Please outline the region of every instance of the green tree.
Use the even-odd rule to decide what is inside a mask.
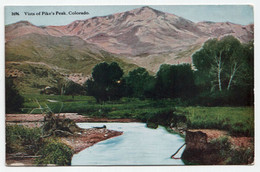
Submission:
[[[237,71],[236,76],[233,83],[232,92],[238,96],[233,96],[234,98],[234,102],[238,101],[239,105],[253,105],[254,103],[254,45],[252,40],[251,42],[242,45],[242,49],[241,50],[244,57],[243,62],[240,67]]]
[[[171,65],[167,64],[163,64],[160,68],[156,75],[156,89],[157,95],[158,97],[167,98],[187,98],[195,94],[195,88],[194,77],[193,72],[190,65],[189,64]]]
[[[6,87],[6,113],[9,113],[20,112],[20,108],[23,106],[24,100],[24,99],[19,93],[15,87],[15,86],[12,79],[10,78],[6,78],[5,89]]]
[[[232,36],[227,36],[219,40],[215,39],[211,39],[204,43],[203,47],[192,56],[193,63],[198,71],[197,74],[202,78],[204,78],[204,81],[211,85],[211,89],[215,91],[215,86],[217,85],[219,91],[223,91],[223,88],[230,90],[235,77],[243,64],[246,58],[243,52],[243,47],[241,43],[237,39]],[[203,86],[203,81],[200,81]]]
[[[154,78],[150,75],[149,74],[145,68],[140,68],[142,67],[135,69],[132,71],[130,71],[127,77],[125,77],[127,89],[128,91],[128,96],[140,97],[144,97],[147,92],[152,89],[151,82],[153,79]]]
[[[87,94],[95,97],[97,101],[98,102],[110,100],[113,100],[121,98],[123,94],[122,89],[123,85],[124,85],[121,79],[123,75],[123,71],[116,62],[112,62],[111,64],[104,62],[99,64],[98,64],[93,68],[92,77],[91,79],[87,80],[85,84],[87,90]]]
[[[199,89],[200,87],[200,94],[198,102],[205,102],[201,104],[212,106],[217,105],[253,105],[254,99],[254,91],[253,93],[254,85],[254,46],[253,41],[245,44],[240,43],[237,39],[232,36],[227,36],[220,40],[214,39],[209,40],[204,43],[203,47],[192,56],[194,65],[196,69],[195,76],[196,84]]]
[[[156,95],[159,97],[165,98],[166,97],[172,97],[174,96],[174,92],[172,87],[174,86],[173,79],[173,75],[174,75],[172,70],[171,69],[171,65],[167,64],[162,64],[160,67],[160,68],[156,75],[156,86],[155,84]]]

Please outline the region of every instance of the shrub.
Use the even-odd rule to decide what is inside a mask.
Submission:
[[[250,148],[242,148],[244,149],[234,150],[232,151],[232,155],[230,160],[226,163],[229,165],[243,165],[243,164],[245,165],[253,163],[254,159],[254,150]]]
[[[250,147],[246,148],[233,148],[228,138],[229,137],[221,137],[210,141],[210,147],[211,145],[212,152],[217,152],[220,158],[225,164],[234,165],[240,165],[253,163],[254,159],[254,150],[251,148]]]
[[[162,109],[149,111],[143,114],[143,116],[144,116],[142,120],[148,123],[153,123],[162,125],[169,126],[173,119],[176,114],[174,113],[174,109],[168,108],[170,109]]]
[[[16,152],[23,151],[27,152],[28,154],[35,153],[39,150],[40,144],[40,140],[41,132],[40,128],[36,128],[32,129],[22,126],[15,125],[13,126],[6,126],[6,152],[8,153],[12,153]]]
[[[72,149],[63,143],[58,142],[58,141],[51,140],[47,142],[46,142],[42,148],[41,148],[37,154],[41,155],[41,157],[36,160],[36,164],[39,165],[55,164],[59,166],[62,166],[71,165],[71,161],[73,153]]]
[[[224,153],[230,150],[231,146],[231,144],[228,137],[224,136],[220,137],[216,139],[211,140],[210,142],[210,146],[212,150],[220,151],[221,156],[224,156]]]
[[[66,84],[64,94],[67,95],[82,95],[86,94],[83,92],[85,91],[83,86],[82,86],[79,84],[72,81],[70,81]]]
[[[41,165],[54,164],[62,166],[71,164],[71,160],[73,153],[71,149],[66,145],[53,139],[49,139],[45,141],[41,139],[41,129],[39,128],[33,128],[33,129],[22,126],[15,125],[11,126],[6,126],[6,153],[11,153],[24,152],[28,154],[29,155],[38,155],[42,156],[35,161],[37,165]]]

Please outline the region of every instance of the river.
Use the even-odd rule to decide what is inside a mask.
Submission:
[[[123,135],[106,140],[98,143],[74,155],[72,159],[72,165],[184,165],[181,159],[171,159],[170,157],[180,146],[184,144],[184,139],[178,135],[169,133],[164,127],[160,126],[156,129],[147,128],[145,123],[77,123],[78,127],[84,128],[101,127],[106,124],[107,129],[115,130],[124,132]],[[184,149],[183,147],[182,150],[174,157],[180,157]]]

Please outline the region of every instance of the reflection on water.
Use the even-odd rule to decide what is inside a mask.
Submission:
[[[78,127],[85,128],[100,127],[106,125],[108,129],[120,131],[124,131],[123,135],[100,142],[74,155],[72,159],[72,165],[183,165],[182,160],[178,159],[171,159],[170,156],[184,143],[184,139],[177,135],[168,133],[164,128],[160,126],[156,129],[147,128],[145,123],[78,123]],[[184,148],[175,156],[176,157],[180,157]]]

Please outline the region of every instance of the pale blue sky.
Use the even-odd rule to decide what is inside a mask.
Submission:
[[[5,7],[5,24],[9,24],[24,20],[28,21],[35,25],[65,25],[70,23],[76,20],[82,20],[96,16],[103,16],[126,11],[141,7],[143,6],[116,6],[111,6],[9,6]],[[177,15],[195,22],[203,21],[224,22],[228,21],[234,23],[245,25],[249,24],[254,23],[253,11],[253,7],[246,5],[181,5],[153,6],[151,5],[152,8],[165,12],[171,13]],[[64,16],[60,15],[53,15],[45,16],[47,15],[33,16],[26,16],[23,12],[32,12],[36,13],[41,11],[48,12],[54,12],[58,11],[60,12],[64,11],[67,13],[70,11],[84,11],[89,12],[89,15],[68,15]],[[20,16],[11,16],[12,12],[19,12]]]

